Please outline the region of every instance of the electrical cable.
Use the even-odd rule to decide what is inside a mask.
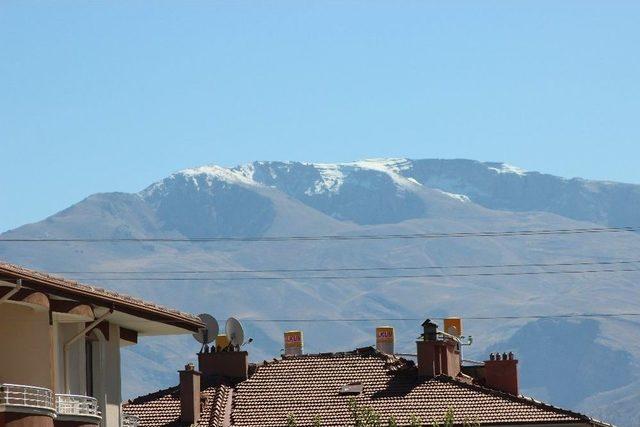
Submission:
[[[245,237],[209,237],[159,238],[36,238],[1,238],[0,243],[56,243],[60,242],[71,243],[96,243],[155,242],[200,243],[213,242],[271,242],[294,241],[313,241],[334,240],[338,241],[359,240],[419,239],[451,238],[529,236],[604,233],[615,233],[640,231],[640,227],[630,226],[623,227],[607,227],[560,229],[550,229],[499,231],[462,232],[440,233],[387,234],[383,235],[329,235],[307,236],[267,236]]]
[[[586,274],[603,273],[636,272],[640,271],[638,268],[629,268],[625,269],[572,270],[552,271],[504,272],[449,273],[450,274],[418,274],[396,275],[371,275],[349,276],[328,275],[316,276],[257,276],[213,277],[129,277],[110,277],[106,278],[94,277],[83,278],[83,280],[100,281],[144,281],[148,282],[159,281],[197,282],[204,281],[229,281],[254,280],[259,281],[270,280],[344,280],[365,279],[369,280],[376,279],[434,278],[467,277],[517,276],[542,275],[565,274]]]
[[[315,272],[336,272],[383,271],[419,270],[436,269],[468,269],[534,267],[549,267],[572,266],[597,265],[615,265],[640,263],[640,260],[619,260],[617,261],[584,261],[552,263],[499,264],[471,265],[472,264],[458,265],[433,266],[387,267],[357,267],[335,268],[314,268],[292,269],[283,268],[279,269],[267,269],[253,270],[245,269],[223,270],[146,270],[142,271],[128,270],[105,270],[101,271],[97,270],[81,270],[53,271],[48,273],[55,274],[196,274],[219,273],[262,273]]]

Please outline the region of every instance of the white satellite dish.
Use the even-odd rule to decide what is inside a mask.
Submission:
[[[196,340],[204,345],[206,345],[214,341],[218,335],[219,329],[218,323],[214,317],[208,314],[205,313],[197,315],[204,324],[206,326],[202,328],[197,332],[192,335]]]
[[[236,319],[231,317],[226,321],[225,330],[226,334],[229,339],[232,346],[238,349],[244,342],[244,332],[241,323]]]

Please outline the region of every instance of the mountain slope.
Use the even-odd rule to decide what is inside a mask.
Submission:
[[[179,171],[135,194],[109,193],[94,195],[47,219],[5,233],[0,237],[234,237],[435,233],[505,230],[580,228],[604,225],[625,226],[639,223],[640,186],[558,178],[501,164],[459,160],[376,159],[342,164],[318,164],[287,162],[257,162],[233,168],[206,166]],[[221,320],[231,315],[247,319],[359,318],[401,318],[420,319],[447,315],[482,316],[540,315],[573,312],[631,312],[640,310],[640,293],[636,285],[638,273],[533,274],[525,276],[462,276],[470,272],[508,272],[514,269],[427,269],[422,270],[350,272],[351,279],[337,279],[334,272],[291,273],[281,280],[253,280],[250,274],[196,274],[188,276],[217,280],[171,281],[169,274],[145,275],[168,280],[147,282],[132,280],[99,280],[96,275],[70,275],[79,279],[96,278],[92,282],[194,312],[209,312]],[[576,235],[443,239],[413,239],[184,243],[159,242],[131,243],[0,244],[1,259],[51,271],[123,271],[316,269],[542,263],[630,259],[640,250],[640,236],[633,232]],[[621,425],[631,425],[632,412],[608,412],[603,400],[616,399],[623,390],[639,396],[640,331],[636,317],[527,324],[528,320],[466,321],[465,329],[477,339],[468,356],[483,359],[497,344],[522,353],[523,390],[560,405],[590,410]],[[253,360],[272,357],[279,352],[284,329],[304,329],[306,352],[320,352],[373,344],[374,323],[358,322],[308,323],[244,322],[254,342],[248,349]],[[127,396],[176,382],[174,373],[199,348],[188,336],[169,339],[149,340],[127,351],[124,364],[127,377],[139,379],[125,383]],[[395,321],[398,351],[413,352],[420,320]],[[542,358],[586,346],[606,358],[581,359],[574,370],[566,359]],[[605,381],[593,371],[614,373],[616,381]],[[542,267],[527,267],[527,272],[542,272]],[[276,273],[262,273],[255,276],[274,277]],[[321,278],[303,279],[304,274]],[[559,379],[548,383],[546,376]]]

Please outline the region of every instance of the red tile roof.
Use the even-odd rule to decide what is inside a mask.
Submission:
[[[30,287],[42,292],[56,294],[74,299],[79,298],[89,299],[93,303],[107,307],[113,307],[118,310],[126,312],[142,317],[170,324],[190,330],[196,331],[203,326],[201,320],[196,316],[140,299],[64,278],[51,275],[0,261],[0,279],[9,280],[22,279],[25,286]]]
[[[173,387],[139,397],[123,405],[123,411],[128,414],[133,415],[139,418],[139,426],[175,426],[180,425],[180,400],[178,387]],[[232,390],[231,386],[222,379],[214,379],[202,382],[201,391],[201,415],[198,427],[223,427],[225,418],[225,409],[230,398]]]
[[[427,378],[419,377],[412,361],[380,353],[371,348],[351,352],[287,357],[253,367],[250,378],[237,384],[229,402],[228,391],[215,402],[216,407],[223,407],[230,403],[230,425],[241,427],[285,427],[288,414],[293,414],[298,426],[311,426],[316,415],[320,417],[323,426],[337,426],[352,425],[353,421],[348,402],[353,396],[361,407],[371,406],[380,416],[384,425],[391,416],[395,418],[399,425],[409,425],[411,415],[419,417],[425,425],[440,421],[449,408],[453,409],[456,422],[467,420],[485,425],[542,424],[551,425],[572,423],[576,424],[606,426],[583,415],[551,406],[523,397],[514,396],[468,383],[462,380],[443,376]],[[167,398],[161,391],[157,398],[152,395],[137,399],[124,406],[124,410],[141,416],[141,426],[165,425],[178,419],[179,409],[178,397]],[[358,395],[339,393],[344,385],[361,382],[364,390]],[[221,419],[208,416],[201,419],[200,426],[218,426]],[[204,387],[205,393],[211,394],[210,388]]]

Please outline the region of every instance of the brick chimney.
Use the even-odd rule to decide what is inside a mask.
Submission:
[[[417,356],[418,372],[420,376],[429,376],[446,375],[451,377],[455,377],[459,374],[461,369],[460,358],[460,353],[458,349],[458,343],[452,339],[448,338],[438,339],[436,324],[427,319],[422,325],[424,329],[423,339],[417,342]]]
[[[248,378],[248,353],[245,351],[213,351],[211,352],[204,352],[198,353],[199,369],[205,377],[217,375],[235,379],[243,380]]]
[[[489,360],[484,362],[485,385],[489,388],[502,391],[514,395],[518,395],[519,391],[518,382],[518,371],[517,366],[518,360],[514,358],[513,352],[498,354],[491,353]]]
[[[181,415],[180,418],[181,424],[192,425],[197,424],[200,418],[201,408],[201,396],[200,379],[201,373],[195,370],[194,364],[187,364],[184,370],[179,371],[179,378],[180,382],[179,386]]]

